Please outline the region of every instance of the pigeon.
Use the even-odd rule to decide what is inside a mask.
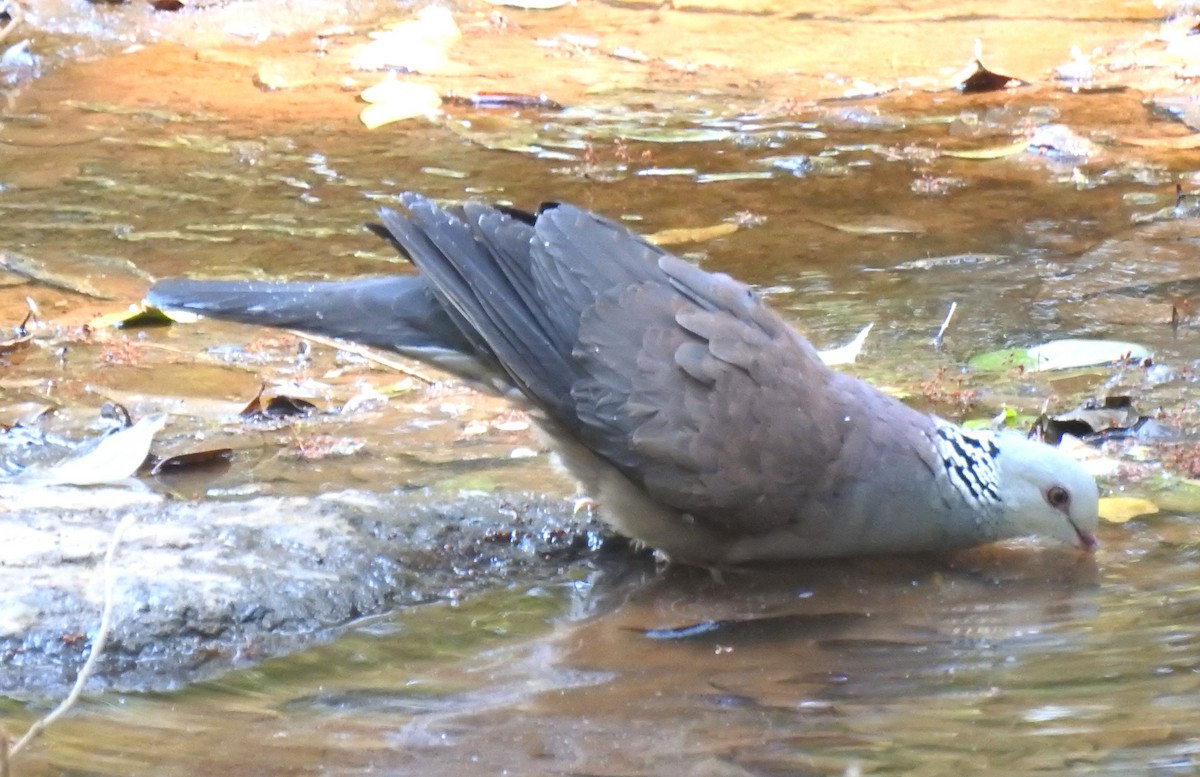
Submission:
[[[256,325],[295,329],[395,351],[447,371],[528,411],[561,465],[597,503],[610,526],[672,560],[707,566],[828,557],[949,551],[1032,535],[1091,550],[1098,521],[1098,485],[1081,464],[1056,449],[1013,432],[973,431],[920,411],[824,364],[815,348],[747,285],[674,256],[608,218],[567,203],[550,203],[533,212],[475,201],[444,205],[415,192],[397,197],[404,210],[380,209],[381,225],[368,225],[415,264],[418,273],[317,282],[169,279],[153,284],[146,301],[157,307]]]

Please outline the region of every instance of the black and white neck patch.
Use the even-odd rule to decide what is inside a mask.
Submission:
[[[998,469],[996,459],[1000,451],[994,433],[987,431],[975,433],[947,423],[937,423],[935,445],[949,481],[965,496],[977,502],[998,504],[1001,500],[998,490]]]

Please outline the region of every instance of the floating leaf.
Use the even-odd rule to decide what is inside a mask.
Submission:
[[[1015,348],[1008,348],[976,355],[967,362],[970,367],[977,370],[991,372],[1006,371],[1014,368],[1035,369],[1037,362],[1029,354],[1027,349]]]
[[[1006,406],[1002,411],[992,418],[978,418],[964,420],[961,425],[965,428],[974,430],[995,429],[1026,429],[1037,420],[1033,416],[1018,413],[1016,409]]]
[[[356,70],[375,70],[394,69],[410,72],[443,73],[457,69],[447,58],[448,51],[461,39],[461,33],[450,11],[443,6],[431,5],[421,10],[415,18],[394,23],[386,29],[370,33],[371,41],[360,47],[351,64]]]
[[[396,101],[403,101],[411,95],[426,97],[431,89],[427,86],[406,81],[401,81],[395,78],[388,77],[365,89],[360,93],[360,97],[363,101],[374,104]],[[438,100],[439,106],[441,101],[439,96]]]
[[[980,61],[980,47],[977,42],[975,58],[950,79],[954,88],[964,94],[978,94],[1001,90],[1014,87],[1030,85],[1026,81],[991,71]]]
[[[100,329],[113,327],[120,328],[142,328],[169,325],[173,323],[193,323],[199,319],[198,315],[181,310],[167,312],[149,305],[141,304],[130,306],[126,309],[98,316],[92,319],[87,325],[93,329]]]
[[[167,418],[166,414],[158,413],[144,417],[134,425],[100,438],[96,443],[86,450],[46,469],[29,469],[22,473],[19,479],[23,482],[32,482],[44,485],[63,485],[86,486],[117,482],[133,476],[147,458],[153,438],[165,425]]]
[[[873,327],[873,321],[859,331],[851,341],[843,346],[818,352],[825,365],[834,366],[854,363],[861,351],[868,335]]]
[[[662,230],[646,236],[647,241],[660,246],[672,245],[684,243],[702,242],[732,234],[738,231],[738,224],[726,222],[705,227],[691,228],[677,228]]]
[[[1148,348],[1137,344],[1119,341],[1076,339],[1062,339],[1026,349],[1014,348],[990,352],[972,357],[968,363],[972,368],[983,371],[1001,371],[1017,367],[1037,371],[1079,368],[1128,360],[1143,360],[1151,357],[1152,353]]]
[[[417,105],[394,102],[367,105],[360,113],[360,120],[368,130],[372,130],[387,124],[414,118],[431,116],[431,112],[425,108]]]
[[[1144,346],[1133,343],[1119,341],[1076,339],[1065,339],[1051,342],[1029,349],[1028,353],[1036,362],[1039,370],[1066,369],[1131,360],[1143,360],[1151,357],[1152,352]]]
[[[1141,430],[1153,420],[1138,413],[1130,396],[1106,396],[1100,401],[1091,398],[1081,406],[1067,412],[1053,416],[1043,415],[1037,422],[1042,440],[1055,445],[1066,435],[1082,438],[1092,435],[1115,436],[1122,437]]]
[[[1099,500],[1099,514],[1102,519],[1111,523],[1124,523],[1136,518],[1156,514],[1160,511],[1158,506],[1153,502],[1144,498],[1132,497],[1104,497]]]
[[[360,120],[369,130],[397,121],[420,117],[432,117],[441,111],[441,97],[433,88],[425,85],[391,79],[385,80],[363,91],[361,97],[370,104],[360,112]]]
[[[228,467],[233,457],[233,448],[217,448],[207,450],[184,453],[155,460],[150,469],[150,475],[170,474],[216,467]]]
[[[281,395],[274,396],[264,403],[263,399],[266,389],[265,385],[260,388],[258,393],[242,410],[239,414],[244,419],[257,421],[309,415],[317,410],[315,405],[303,399]]]
[[[1029,148],[1031,141],[1028,137],[1016,142],[1001,146],[977,149],[949,150],[942,150],[942,156],[971,160],[987,160],[1003,158],[1024,152]]]

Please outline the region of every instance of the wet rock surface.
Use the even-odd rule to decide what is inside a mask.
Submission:
[[[245,501],[173,502],[150,494],[124,499],[124,509],[89,509],[87,490],[61,489],[62,503],[0,516],[0,589],[0,694],[28,697],[58,695],[71,685],[95,638],[106,585],[102,563],[112,532],[123,515],[133,513],[137,519],[125,532],[112,565],[114,604],[112,634],[90,689],[164,690],[334,637],[350,622],[402,606],[452,598],[519,579],[524,582],[556,578],[596,553],[603,543],[598,525],[564,501],[534,498],[468,497],[436,502],[419,493],[384,495],[344,490],[314,498],[258,498]]]

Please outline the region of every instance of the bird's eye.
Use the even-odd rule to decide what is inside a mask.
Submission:
[[[1066,510],[1070,504],[1070,496],[1067,490],[1060,486],[1052,486],[1046,492],[1045,497],[1050,506],[1060,510]]]

